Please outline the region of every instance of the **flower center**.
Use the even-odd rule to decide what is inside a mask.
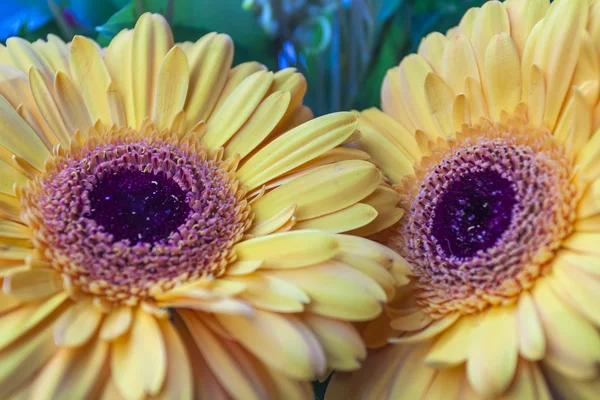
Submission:
[[[76,144],[71,150],[60,152],[49,162],[45,172],[19,190],[24,220],[34,231],[34,244],[50,265],[61,273],[68,289],[92,295],[113,303],[131,305],[150,300],[157,294],[198,278],[220,276],[235,257],[233,248],[253,222],[250,207],[244,199],[245,189],[239,186],[229,164],[221,160],[222,152],[211,157],[200,144],[193,141],[181,144],[175,135],[171,137],[150,128],[143,132],[113,129]]]
[[[515,192],[510,182],[495,171],[491,170],[466,174],[452,182],[435,207],[435,216],[433,220],[432,233],[446,254],[461,257],[471,257],[478,251],[487,249],[493,246],[508,227],[511,221],[513,207],[516,203]]]
[[[115,241],[126,239],[133,244],[140,242],[145,243],[154,243],[168,238],[177,228],[185,222],[191,210],[186,200],[186,194],[176,182],[167,178],[163,172],[154,173],[142,172],[138,170],[125,170],[114,172],[104,177],[89,194],[90,206],[90,216],[109,233],[113,235]]]
[[[536,279],[550,267],[549,261],[565,237],[572,231],[578,194],[573,181],[573,162],[559,142],[546,130],[532,128],[515,119],[506,125],[489,123],[472,127],[453,140],[432,150],[432,154],[422,160],[416,171],[417,186],[406,181],[403,206],[408,211],[395,229],[396,235],[390,237],[388,244],[406,258],[412,267],[418,303],[434,318],[455,312],[466,314],[480,311],[492,305],[514,304],[522,290],[532,287]]]

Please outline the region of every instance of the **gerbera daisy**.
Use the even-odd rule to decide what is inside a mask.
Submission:
[[[362,137],[355,147],[368,151],[401,196],[405,215],[397,225],[376,236],[408,260],[412,274],[410,285],[401,288],[384,316],[366,327],[363,334],[373,348],[385,345],[387,336],[395,344],[376,351],[361,373],[334,376],[328,399],[344,398],[347,390],[362,398],[450,399],[478,397],[547,398],[546,375],[554,390],[569,399],[597,398],[600,393],[600,308],[600,167],[600,1],[578,0],[515,0],[502,3],[494,1],[468,11],[458,27],[443,35],[435,32],[422,41],[417,55],[410,55],[388,73],[382,89],[383,113],[375,109],[362,112]]]
[[[0,200],[0,276],[3,280],[0,307],[0,398],[81,399],[100,394],[106,398],[225,399],[312,398],[309,381],[331,369],[356,369],[367,351],[350,321],[373,319],[394,291],[391,271],[401,273],[402,259],[381,245],[352,234],[371,234],[387,226],[377,216],[399,213],[392,202],[378,204],[379,193],[386,190],[381,174],[362,151],[339,146],[358,138],[356,115],[342,112],[312,120],[310,111],[302,105],[305,78],[290,69],[271,74],[256,62],[231,68],[233,45],[226,35],[209,34],[196,42],[175,46],[169,26],[160,15],[144,14],[133,30],[121,32],[104,51],[87,38],[77,37],[68,46],[55,38],[31,44],[13,37],[0,52]]]

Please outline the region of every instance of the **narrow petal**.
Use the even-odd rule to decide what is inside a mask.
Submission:
[[[436,368],[446,368],[460,365],[467,359],[469,348],[472,342],[472,334],[477,322],[477,318],[473,316],[464,316],[459,319],[457,323],[452,326],[442,333],[438,339],[434,343],[431,349],[427,354],[425,361],[429,366]]]
[[[69,62],[74,80],[81,89],[83,97],[89,111],[90,116],[93,122],[99,119],[108,123],[110,120],[110,115],[108,101],[106,93],[111,83],[110,75],[99,50],[93,42],[86,38],[76,35],[71,44],[71,48]]]
[[[304,310],[304,306],[310,302],[308,295],[292,284],[284,280],[271,276],[259,273],[256,273],[251,275],[238,278],[237,279],[245,284],[246,290],[239,295],[240,299],[244,300],[259,308],[276,312],[291,313],[300,312]],[[237,280],[233,277],[228,279]]]
[[[502,111],[512,113],[520,100],[521,94],[521,70],[519,56],[516,48],[509,34],[503,33],[495,36],[491,39],[485,54],[485,80],[488,91],[488,103],[491,115],[495,120],[499,120]]]
[[[173,36],[167,21],[159,14],[145,13],[138,19],[134,31],[132,50],[132,83],[133,99],[136,121],[139,125],[144,118],[152,115],[152,106],[160,67],[167,53],[173,46]],[[102,89],[106,91],[108,84]]]
[[[242,159],[249,154],[266,139],[279,123],[290,106],[290,101],[291,97],[289,93],[279,91],[270,95],[259,104],[254,112],[242,127],[237,132],[226,146],[225,157],[229,158],[238,153]]]
[[[154,316],[147,314],[139,308],[136,312],[130,333],[126,336],[118,339],[114,342],[111,357],[112,378],[120,392],[127,399],[138,399],[146,395],[155,395],[159,393],[166,378],[167,371],[167,357],[163,334]]]
[[[440,130],[448,137],[455,133],[453,119],[453,114],[454,94],[452,90],[440,76],[430,72],[425,79],[424,87],[427,100],[431,114]]]
[[[480,77],[476,59],[470,42],[467,36],[463,35],[458,35],[450,38],[444,50],[443,59],[443,67],[442,76],[456,94],[465,93],[465,78],[469,77],[480,83]]]
[[[574,89],[571,97],[567,101],[566,106],[557,123],[554,133],[555,137],[574,153],[578,153],[583,147],[587,145],[592,131],[592,110],[586,101],[580,90]]]
[[[359,160],[349,160],[320,167],[289,182],[266,194],[252,205],[257,221],[263,221],[271,217],[288,205],[295,203],[296,207],[295,217],[301,221],[325,215],[353,205],[371,194],[381,182],[381,174],[373,164]]]
[[[358,120],[354,114],[346,112],[340,112],[317,118],[289,131],[271,142],[263,148],[245,163],[243,167],[239,169],[237,175],[239,180],[251,190],[268,181],[287,172],[293,168],[298,166],[337,146],[353,134],[356,129]]]
[[[62,112],[63,118],[71,134],[78,130],[85,132],[93,125],[81,94],[79,90],[71,80],[67,74],[63,72],[58,72],[55,77],[54,82],[54,91],[57,105]]]
[[[422,39],[418,49],[418,54],[422,56],[430,65],[437,74],[441,75],[443,67],[443,59],[444,49],[447,44],[448,40],[444,35],[438,32],[433,32]]]
[[[542,359],[545,354],[546,347],[546,343],[543,329],[532,298],[528,291],[521,294],[517,308],[518,316],[519,342],[520,350],[520,354],[527,359],[533,361],[538,361]]]
[[[184,107],[188,90],[189,80],[189,68],[187,58],[183,50],[176,46],[168,52],[161,65],[158,73],[152,117],[158,129],[163,129],[169,126],[175,117]]]
[[[339,246],[337,241],[334,236],[326,233],[314,230],[299,231],[269,235],[241,242],[234,247],[237,255],[240,260],[264,260],[263,268],[296,268],[313,264],[325,261],[333,257],[338,251]]]
[[[498,307],[488,310],[481,320],[479,325],[473,331],[469,348],[467,364],[467,372],[469,379],[475,390],[485,396],[498,396],[509,386],[515,374],[518,357],[518,333],[516,311],[513,307]]]
[[[296,229],[316,229],[333,233],[341,233],[360,228],[370,223],[377,218],[378,214],[377,210],[371,206],[366,204],[358,203],[338,211],[318,217],[298,222],[294,227]]]
[[[108,70],[112,81],[123,105],[126,123],[121,126],[138,126],[135,117],[132,88],[132,53],[134,30],[123,30],[113,38],[106,50],[105,61]]]
[[[402,90],[400,84],[400,66],[388,70],[382,83],[381,98],[382,110],[388,115],[403,125],[403,127],[411,132],[415,130],[415,126],[410,119],[408,112],[403,102],[402,95]]]
[[[321,315],[346,320],[355,321],[371,319],[377,316],[381,311],[381,303],[385,302],[387,298],[385,292],[373,279],[351,267],[339,262],[329,261],[329,262],[302,269],[272,270],[267,274],[285,280],[301,289],[312,299],[305,309]]]
[[[54,333],[55,342],[59,345],[69,347],[73,347],[80,346],[88,342],[95,333],[102,319],[103,314],[99,311],[89,302],[82,301],[74,305],[61,315],[55,324]]]
[[[451,314],[441,319],[435,321],[428,326],[424,329],[413,334],[400,337],[396,338],[389,339],[389,343],[398,343],[400,344],[421,342],[431,338],[435,337],[439,334],[447,329],[451,326],[460,318],[460,314],[456,313],[455,314]]]
[[[100,338],[103,340],[110,341],[120,337],[129,331],[133,320],[133,316],[132,309],[129,307],[123,306],[111,312],[105,319],[100,330]]]
[[[250,319],[245,317],[218,315],[219,320],[237,340],[250,350],[253,354],[265,363],[275,369],[280,370],[297,379],[314,379],[324,373],[326,368],[326,359],[325,354],[317,339],[307,327],[296,317],[261,311],[257,311],[254,317]]]
[[[13,296],[17,299],[26,302],[38,300],[54,294],[62,289],[62,280],[59,273],[52,269],[37,269],[35,270],[29,270],[17,273],[4,278],[2,288],[4,292]]]

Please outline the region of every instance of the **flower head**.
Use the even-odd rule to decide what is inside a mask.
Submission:
[[[400,253],[410,265],[410,282],[399,290],[384,315],[364,327],[363,334],[369,345],[379,348],[361,372],[337,375],[330,386],[327,398],[344,398],[346,390],[375,398],[440,398],[439,390],[446,390],[444,398],[545,398],[549,386],[567,398],[583,398],[598,391],[600,380],[600,320],[596,307],[600,290],[598,209],[598,152],[600,148],[600,56],[599,2],[511,0],[505,2],[491,1],[467,12],[459,25],[445,35],[434,33],[424,39],[417,54],[406,57],[399,66],[389,71],[382,89],[383,112],[368,109],[362,113],[361,138],[354,147],[369,152],[400,195],[404,215],[393,227],[373,236]],[[350,382],[364,382],[360,388]],[[398,344],[382,347],[389,341]]]
[[[365,152],[339,146],[358,139],[356,115],[343,112],[315,119],[301,101],[306,88],[303,77],[290,69],[273,74],[254,62],[231,67],[234,46],[226,35],[208,34],[195,43],[174,44],[170,28],[162,16],[143,14],[134,30],[121,32],[105,50],[81,36],[68,45],[54,38],[32,44],[13,37],[0,51],[0,229],[0,278],[2,282],[0,309],[0,398],[25,395],[31,398],[85,398],[96,392],[109,399],[311,398],[310,381],[331,369],[356,369],[367,352],[351,321],[374,319],[394,292],[392,273],[402,275],[402,259],[383,246],[357,236],[386,228],[377,217],[396,212],[396,201],[370,205],[372,196],[388,188]]]

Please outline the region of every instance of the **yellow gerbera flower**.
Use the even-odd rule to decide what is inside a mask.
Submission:
[[[400,194],[406,214],[393,228],[375,236],[398,252],[411,264],[411,283],[401,289],[385,315],[365,327],[364,336],[372,347],[384,346],[388,339],[400,344],[379,349],[361,372],[334,377],[328,393],[330,399],[347,398],[347,392],[362,398],[455,399],[504,396],[508,398],[547,398],[547,389],[540,368],[554,389],[570,399],[597,398],[600,391],[600,246],[600,162],[600,1],[576,0],[513,0],[505,2],[492,1],[468,11],[457,28],[445,35],[434,33],[424,39],[417,54],[406,57],[399,66],[389,71],[382,89],[383,113],[373,109],[362,112],[362,137],[355,147],[369,152]]]
[[[331,369],[356,369],[367,351],[350,321],[373,319],[394,293],[392,272],[402,273],[402,259],[381,245],[351,234],[378,231],[377,215],[394,212],[394,205],[369,205],[369,198],[382,189],[382,175],[362,151],[339,146],[358,138],[356,115],[339,113],[312,120],[310,111],[302,105],[306,80],[292,69],[272,73],[256,62],[231,68],[233,45],[226,35],[209,34],[196,42],[175,46],[169,26],[161,16],[144,14],[132,31],[122,31],[104,51],[87,38],[76,37],[69,46],[55,39],[32,44],[13,37],[0,52],[0,187],[0,339],[0,398],[81,399],[97,395],[107,398],[221,399],[312,398],[309,381]]]

